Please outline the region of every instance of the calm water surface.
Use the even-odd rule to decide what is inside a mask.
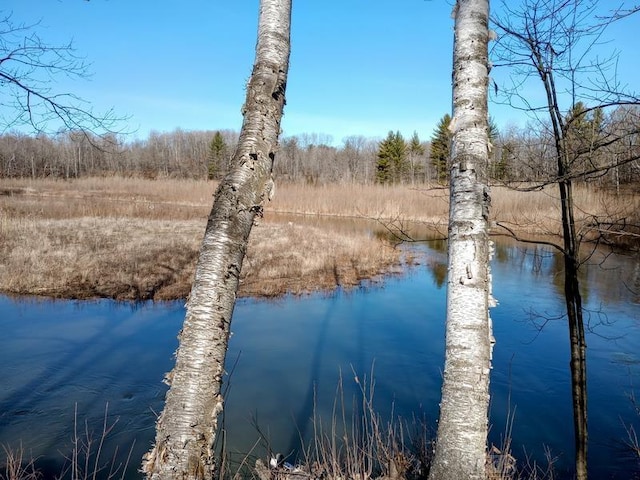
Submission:
[[[415,247],[425,254],[421,264],[396,277],[349,292],[268,301],[240,300],[235,309],[228,360],[230,375],[225,422],[230,451],[248,452],[257,440],[256,423],[275,449],[287,453],[298,449],[300,438],[309,438],[315,402],[317,414],[329,418],[340,378],[349,404],[358,391],[352,374],[375,376],[375,403],[381,414],[420,415],[436,424],[444,345],[446,255],[441,242]],[[164,373],[170,370],[184,311],[182,302],[134,305],[109,301],[90,302],[18,300],[0,297],[0,327],[4,333],[0,357],[0,443],[23,447],[51,475],[58,472],[70,448],[75,423],[80,431],[87,425],[97,439],[105,411],[116,424],[105,448],[109,456],[116,445],[125,450],[133,446],[130,475],[135,478],[140,459],[153,440],[155,415],[161,411],[166,388],[161,382]],[[498,244],[493,265],[494,293],[500,304],[492,312],[496,342],[492,375],[491,442],[500,443],[509,411],[513,413],[513,453],[517,458],[544,461],[545,447],[553,453],[560,478],[568,477],[573,455],[568,336],[564,319],[553,320],[563,312],[561,261],[547,249]],[[629,398],[640,379],[640,263],[637,258],[610,255],[603,264],[597,255],[582,273],[583,293],[591,329],[588,337],[590,464],[592,478],[629,478],[639,465],[625,450],[626,425],[640,427],[640,420]]]

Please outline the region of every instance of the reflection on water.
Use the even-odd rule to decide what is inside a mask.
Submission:
[[[361,376],[375,371],[375,404],[384,416],[392,410],[407,419],[414,413],[436,422],[444,351],[446,252],[438,242],[414,247],[425,253],[421,263],[402,276],[389,278],[384,283],[347,292],[268,301],[241,300],[235,309],[228,360],[231,375],[225,419],[230,451],[247,452],[259,437],[253,424],[257,423],[274,449],[287,453],[298,449],[300,440],[313,434],[310,418],[316,413],[327,419],[331,414],[337,386],[341,375],[347,401],[358,394],[352,371]],[[126,450],[135,442],[130,475],[134,479],[140,458],[153,440],[155,415],[161,410],[165,391],[162,376],[170,367],[184,313],[182,303],[130,305],[108,301],[86,302],[16,301],[0,297],[0,324],[5,338],[0,354],[0,443],[21,444],[51,472],[58,472],[62,452],[69,452],[76,403],[80,428],[87,417],[96,437],[99,433],[106,402],[112,419],[119,419],[107,451],[117,445]],[[492,312],[496,341],[491,388],[491,442],[499,443],[508,411],[514,411],[513,448],[515,457],[542,460],[545,444],[558,459],[557,468],[565,474],[573,459],[568,337],[564,320],[548,321],[540,333],[529,320],[558,317],[565,307],[558,284],[562,266],[549,248],[498,243],[493,265],[494,293],[500,303]],[[629,470],[637,464],[622,452],[626,433],[622,422],[640,424],[628,397],[640,371],[640,316],[638,259],[612,256],[605,259],[594,257],[582,273],[583,294],[594,331],[588,334],[590,459],[593,478],[629,478]]]

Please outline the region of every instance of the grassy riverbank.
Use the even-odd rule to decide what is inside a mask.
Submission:
[[[126,300],[150,299],[163,300],[184,298],[188,295],[199,248],[215,188],[212,183],[175,180],[150,181],[137,179],[109,178],[72,181],[1,181],[0,189],[0,291],[10,294],[46,296],[60,298],[93,298],[102,297]],[[337,232],[336,227],[328,228],[277,220],[268,214],[254,229],[242,273],[240,295],[273,296],[287,292],[296,294],[333,288],[337,285],[351,286],[395,269],[401,262],[401,252],[361,228]]]
[[[0,291],[11,294],[30,294],[62,298],[171,299],[184,298],[188,294],[199,247],[215,188],[212,182],[164,179],[156,180],[111,177],[74,180],[0,180]],[[241,281],[241,295],[274,296],[287,292],[300,293],[333,288],[337,285],[350,286],[396,269],[401,262],[401,252],[368,231],[349,222],[318,221],[318,218],[343,217],[372,219],[404,226],[413,221],[445,232],[449,195],[446,190],[404,186],[347,185],[315,186],[297,185],[278,185],[274,201],[265,206],[265,217],[253,231]],[[555,191],[520,193],[496,187],[493,191],[493,216],[521,233],[558,234],[560,228]],[[638,196],[618,197],[577,188],[576,201],[580,211],[600,215],[632,215],[640,209]],[[585,213],[578,220],[585,229],[594,217]]]

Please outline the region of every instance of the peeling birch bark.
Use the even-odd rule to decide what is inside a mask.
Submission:
[[[492,348],[494,343],[488,309],[491,301],[491,278],[489,267],[491,244],[488,235],[488,221],[490,198],[486,175],[489,149],[487,96],[488,78],[488,0],[458,0],[454,8],[455,30],[453,75],[452,164],[451,172],[449,228],[446,339],[445,363],[440,414],[434,458],[429,476],[429,480],[462,479],[478,480],[486,478],[486,446],[488,427],[489,381]]]
[[[250,232],[256,215],[261,215],[263,202],[273,192],[271,174],[278,143],[289,62],[291,0],[261,0],[255,63],[247,90],[246,102],[243,108],[244,119],[238,145],[230,172],[219,185],[208,221],[198,260],[192,289],[187,303],[185,321],[180,334],[175,366],[165,379],[170,385],[164,409],[158,420],[154,447],[143,458],[143,471],[149,479],[207,479],[216,477],[216,462],[213,448],[218,426],[218,418],[224,407],[221,386],[225,374],[224,365],[240,274]]]

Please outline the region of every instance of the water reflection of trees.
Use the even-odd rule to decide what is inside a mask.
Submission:
[[[438,288],[442,288],[446,282],[447,276],[447,263],[436,262],[431,265],[430,272],[432,276],[434,281]]]
[[[623,253],[612,254],[608,249],[596,249],[585,253],[582,259],[583,262],[578,272],[581,292],[585,305],[589,304],[591,298],[599,298],[602,303],[609,305],[623,302],[640,303],[640,255],[631,255]],[[507,239],[494,239],[495,247],[493,262],[505,265],[515,274],[522,273],[537,279],[548,279],[559,297],[564,297],[564,260],[562,254],[548,245],[532,244],[518,244]],[[434,239],[426,243],[432,257],[428,262],[428,268],[435,284],[440,288],[446,281],[447,272],[445,260],[439,254],[446,254],[447,244],[446,239]],[[598,305],[591,309],[591,316],[595,314],[602,320],[602,312]]]
[[[609,250],[596,249],[585,254],[582,265],[578,272],[581,291],[585,304],[589,303],[593,289],[597,289],[598,297],[605,304],[624,302],[640,303],[640,255],[631,256],[623,253],[612,254]],[[564,296],[564,261],[561,253],[547,245],[529,244],[516,245],[507,241],[496,241],[494,261],[503,264],[508,264],[510,268],[536,278],[548,278],[555,287],[556,293],[560,296]]]

